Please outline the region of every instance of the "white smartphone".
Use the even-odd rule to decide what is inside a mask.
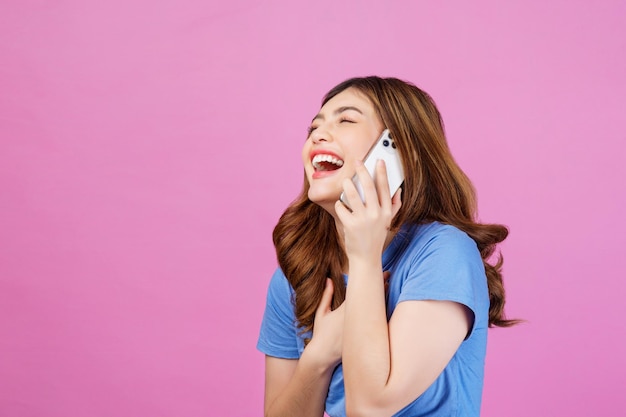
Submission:
[[[385,161],[390,192],[390,195],[393,196],[404,181],[404,174],[400,157],[396,146],[387,128],[382,133],[380,137],[369,151],[364,161],[364,166],[375,181],[375,170],[376,162],[381,159]],[[352,179],[359,194],[363,202],[365,202],[364,193],[356,173]],[[346,206],[350,207],[343,192],[340,199]]]

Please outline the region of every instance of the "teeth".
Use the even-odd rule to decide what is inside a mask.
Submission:
[[[323,169],[320,163],[323,162],[331,163],[340,167],[344,164],[343,160],[337,158],[327,154],[316,154],[312,160],[312,165],[317,169]]]

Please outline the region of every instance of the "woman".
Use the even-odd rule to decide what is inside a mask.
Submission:
[[[265,416],[323,416],[324,410],[331,416],[479,416],[488,326],[514,325],[503,316],[504,292],[500,270],[501,258],[495,266],[488,263],[496,244],[504,240],[508,232],[504,226],[477,224],[473,187],[452,158],[446,142],[441,117],[430,96],[413,85],[394,78],[365,77],[346,80],[326,94],[319,113],[313,118],[302,153],[305,175],[303,192],[281,217],[272,234],[280,267],[271,279],[258,347],[266,356]],[[406,177],[402,189],[390,196],[384,163],[378,161],[373,181],[361,161],[384,129],[389,129],[399,151]],[[365,199],[363,204],[351,179],[356,172],[362,185]],[[350,210],[338,198],[344,192]]]

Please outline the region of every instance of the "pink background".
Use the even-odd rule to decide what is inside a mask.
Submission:
[[[349,76],[377,74],[411,80],[433,95],[443,113],[453,153],[477,186],[482,220],[509,224],[512,234],[503,246],[509,316],[526,318],[527,323],[512,329],[491,330],[483,404],[483,416],[619,416],[626,407],[625,315],[625,187],[626,5],[624,1],[333,2],[259,1],[138,0],[82,1],[14,0],[0,3],[0,417],[135,416],[255,416],[262,414],[263,356],[254,350],[268,282],[276,263],[270,233],[281,212],[301,188],[300,146],[323,93]]]

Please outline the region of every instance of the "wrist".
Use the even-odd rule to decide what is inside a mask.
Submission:
[[[382,274],[382,259],[380,255],[378,256],[358,256],[348,257],[349,264],[348,273],[349,277],[365,275],[371,275],[374,271],[376,275]]]
[[[319,374],[322,374],[330,372],[340,363],[341,359],[335,359],[324,353],[323,349],[318,349],[318,344],[312,339],[305,348],[299,360],[308,368]]]

